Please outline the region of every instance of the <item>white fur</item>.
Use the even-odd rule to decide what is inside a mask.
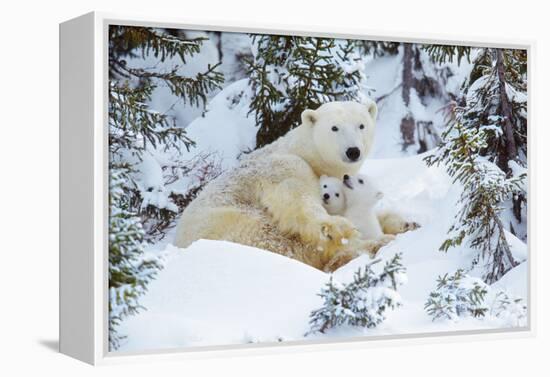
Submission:
[[[324,175],[320,177],[321,199],[324,207],[330,215],[343,215],[345,211],[346,207],[345,195],[344,193],[342,179],[341,179]]]
[[[243,159],[238,167],[210,182],[185,210],[178,224],[175,242],[178,247],[186,247],[192,242],[201,238],[232,241],[265,249],[295,258],[318,268],[324,268],[328,260],[342,247],[344,239],[348,239],[351,246],[358,236],[353,224],[341,216],[330,216],[322,205],[318,178],[322,175],[337,177],[356,173],[370,150],[373,142],[376,112],[376,104],[369,100],[365,105],[353,102],[334,102],[325,104],[316,110],[307,110],[302,113],[302,124],[271,144],[253,152]],[[351,161],[346,154],[347,148],[359,148],[360,156],[356,161]],[[335,125],[339,130],[333,131]]]
[[[374,185],[372,181],[363,175],[356,175],[344,180],[344,191],[346,198],[346,206],[344,216],[356,226],[364,239],[377,240],[384,236],[382,229],[375,210],[375,206],[383,198],[383,193]]]

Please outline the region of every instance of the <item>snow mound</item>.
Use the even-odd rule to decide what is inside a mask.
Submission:
[[[328,275],[305,264],[267,251],[223,241],[198,240],[185,250],[168,245],[164,269],[148,288],[148,292],[141,301],[146,310],[135,316],[128,317],[121,327],[121,333],[130,335],[119,350],[128,351],[188,346],[232,344],[259,342],[275,342],[285,340],[301,339],[307,330],[310,312],[320,306],[322,301],[317,294],[328,279]]]

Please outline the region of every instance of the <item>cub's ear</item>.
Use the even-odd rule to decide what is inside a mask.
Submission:
[[[316,123],[317,119],[317,115],[315,111],[313,110],[307,109],[303,111],[301,115],[302,123],[303,124],[310,126],[312,126]]]
[[[378,110],[375,102],[371,100],[367,100],[366,104],[365,105],[367,106],[367,110],[374,121],[375,120],[376,120]]]

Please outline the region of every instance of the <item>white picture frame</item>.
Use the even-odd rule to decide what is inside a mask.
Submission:
[[[166,18],[162,19],[93,12],[60,24],[60,352],[93,365],[150,360],[196,358],[323,350],[330,350],[454,341],[471,341],[485,339],[502,339],[535,336],[534,292],[536,253],[532,239],[536,194],[533,174],[529,174],[529,196],[528,227],[530,236],[528,247],[529,293],[527,301],[529,317],[527,326],[511,330],[462,331],[422,334],[340,339],[333,341],[303,341],[288,343],[271,343],[162,350],[136,354],[108,353],[108,283],[107,279],[108,263],[107,219],[108,215],[107,90],[108,86],[107,59],[108,54],[107,29],[109,24],[163,27],[196,30],[246,32],[351,38],[411,42],[526,49],[528,53],[529,71],[529,98],[533,92],[533,57],[535,46],[534,41],[520,41],[509,39],[491,40],[408,33],[392,33],[342,29],[325,31],[320,28],[283,25],[257,25],[252,22],[242,25],[226,22],[201,22]],[[534,156],[536,125],[532,124],[532,102],[530,97],[528,104],[529,129],[529,173],[534,171]]]

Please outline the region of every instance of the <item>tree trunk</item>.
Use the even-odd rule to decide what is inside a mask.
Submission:
[[[410,103],[410,90],[414,87],[415,81],[413,74],[413,59],[414,57],[412,44],[404,43],[403,46],[403,59],[402,82],[401,89],[402,87],[402,98],[406,107],[408,107]],[[406,150],[411,145],[415,145],[415,120],[412,114],[409,112],[401,121],[400,129],[402,136],[402,150]]]
[[[218,51],[219,57],[219,62],[222,62],[223,58],[223,52],[222,37],[222,33],[217,33],[218,35],[217,44],[216,42],[216,47]]]
[[[415,144],[415,121],[412,115],[408,114],[401,120],[400,129],[402,136],[402,150],[404,151],[410,146]]]
[[[495,245],[495,249],[491,254],[492,260],[489,261],[490,265],[489,270],[484,279],[487,284],[492,284],[499,280],[501,277],[513,268],[520,264],[514,258],[508,243],[505,237],[504,226],[498,216],[494,217],[498,233],[497,240],[497,245]]]
[[[512,120],[513,120],[512,107],[506,92],[506,88],[505,67],[502,49],[496,49],[496,67],[497,71],[500,96],[500,100],[501,114],[504,118],[504,124],[503,131],[505,139],[505,153],[501,154],[502,158],[499,165],[504,172],[509,172],[508,162],[511,160],[515,160],[517,156],[517,148],[514,135]]]
[[[413,86],[414,88],[413,63],[413,49],[412,44],[404,43],[403,46],[403,60],[402,83],[402,97],[405,104],[408,108],[410,101],[410,91]]]
[[[505,172],[508,174],[512,173],[507,162],[517,159],[517,147],[514,132],[513,117],[512,106],[506,92],[506,85],[505,68],[503,52],[500,48],[495,50],[496,58],[496,65],[500,97],[500,102],[501,114],[504,118],[504,125],[503,130],[504,136],[505,148],[499,156],[497,165]],[[519,223],[522,221],[521,212],[523,197],[520,193],[520,195],[515,195],[512,200],[513,204],[513,213]]]

